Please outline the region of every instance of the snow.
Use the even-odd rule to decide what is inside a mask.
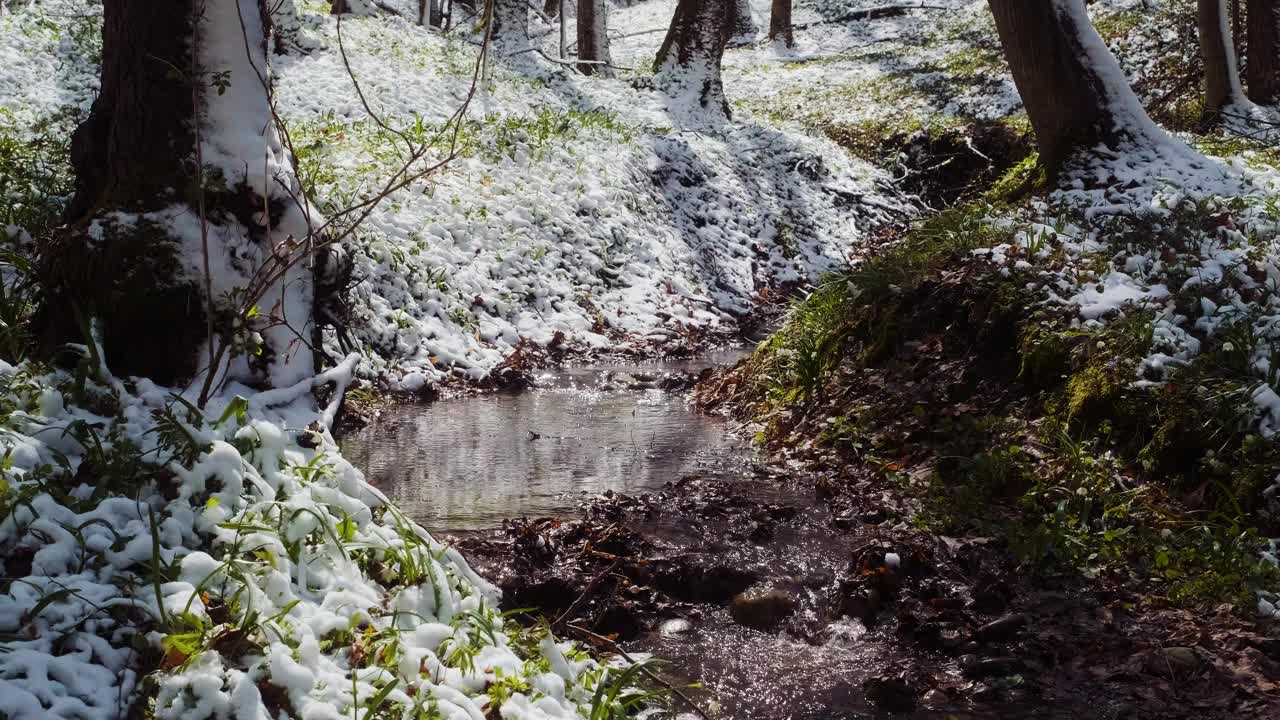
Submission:
[[[283,217],[260,217],[256,220],[267,227],[266,252],[248,238],[247,229],[232,220],[206,228],[212,233],[211,253],[225,260],[208,268],[214,277],[212,302],[237,289],[253,287],[255,277],[302,254],[312,241],[312,228],[323,221],[301,198],[303,194],[273,119],[269,90],[272,72],[264,46],[248,39],[264,37],[258,0],[210,3],[202,13],[198,29],[199,65],[210,76],[204,86],[201,150],[206,172],[213,173],[230,189],[247,187],[266,208],[271,200],[281,202]],[[314,366],[310,344],[311,291],[309,262],[294,262],[262,295],[263,316],[272,320],[259,329],[274,357],[267,378],[273,386],[291,385],[309,374]],[[190,277],[203,278],[203,240],[199,220],[180,208],[168,223],[186,242],[184,255]],[[230,376],[246,381],[252,376],[243,370]]]

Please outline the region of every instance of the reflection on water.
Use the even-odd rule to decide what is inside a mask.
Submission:
[[[732,361],[736,354],[725,353],[692,361],[624,366],[600,366],[553,372],[538,377],[538,389],[444,400],[429,404],[396,406],[342,442],[343,453],[406,512],[427,527],[440,532],[487,529],[499,526],[504,518],[563,515],[574,510],[579,494],[611,490],[633,493],[654,489],[683,475],[723,467],[725,458],[748,458],[748,443],[730,436],[723,420],[702,415],[689,408],[685,396],[652,389],[628,389],[623,374],[658,374],[671,371],[691,371]]]

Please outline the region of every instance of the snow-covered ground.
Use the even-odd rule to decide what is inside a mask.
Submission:
[[[366,352],[362,372],[383,375],[394,388],[399,377],[434,379],[449,371],[479,378],[523,340],[546,344],[558,333],[592,348],[637,342],[655,347],[691,333],[730,330],[762,289],[810,280],[845,263],[847,251],[870,230],[910,212],[908,205],[888,194],[886,173],[845,155],[833,142],[747,119],[712,132],[682,128],[683,111],[640,81],[647,69],[616,79],[578,76],[532,52],[501,58],[475,96],[464,132],[465,155],[435,176],[392,195],[371,217],[350,248],[358,261],[352,332]],[[303,33],[316,47],[308,54],[276,59],[278,102],[303,157],[331,170],[317,186],[317,200],[337,205],[368,190],[371,175],[395,168],[391,137],[371,122],[355,94],[337,46],[337,24],[330,15],[309,12],[303,3]],[[427,32],[397,17],[344,19],[342,31],[348,62],[374,112],[397,126],[439,127],[459,107],[471,88],[475,38]],[[657,1],[614,10],[611,22],[618,33],[665,26],[675,3]],[[614,62],[627,67],[648,68],[663,35],[651,32],[614,42]],[[557,34],[535,18],[532,33],[548,54],[556,53]],[[770,56],[768,47],[735,55]]]

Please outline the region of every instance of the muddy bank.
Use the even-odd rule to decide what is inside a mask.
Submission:
[[[1095,591],[1033,582],[995,541],[925,536],[887,518],[881,497],[843,498],[836,509],[813,497],[814,482],[759,465],[743,482],[685,478],[655,494],[592,499],[582,521],[541,520],[511,523],[503,538],[466,538],[460,545],[480,570],[504,588],[506,606],[536,608],[570,636],[577,626],[617,638],[630,652],[651,652],[672,662],[667,672],[674,682],[701,682],[699,700],[715,717],[732,718],[940,717],[1183,718],[1263,717],[1278,706],[1259,690],[1274,687],[1280,643],[1225,612],[1212,619],[1211,629],[1187,612],[1134,613],[1143,599],[1122,589]],[[861,515],[854,523],[846,517],[851,508]]]

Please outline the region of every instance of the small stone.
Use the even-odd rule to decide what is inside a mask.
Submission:
[[[1148,672],[1165,677],[1184,678],[1197,672],[1203,667],[1203,662],[1194,648],[1181,646],[1175,646],[1153,650],[1148,654],[1145,665]]]
[[[872,678],[866,681],[863,686],[867,699],[879,707],[890,712],[908,712],[914,709],[917,703],[917,693],[905,680],[895,677],[887,676],[883,677]]]
[[[795,612],[796,602],[792,594],[779,590],[769,590],[767,591],[749,591],[741,593],[734,597],[731,603],[730,612],[735,621],[742,625],[766,632],[776,630],[781,622]]]
[[[966,676],[975,678],[1004,677],[1017,674],[1023,670],[1024,666],[1020,659],[1008,657],[982,658],[974,656],[965,656],[960,659],[961,670]]]
[[[948,694],[938,689],[931,689],[923,695],[922,702],[926,705],[932,707],[940,707],[950,703],[950,698]]]
[[[982,642],[999,642],[1011,639],[1027,624],[1028,619],[1026,615],[1020,614],[1010,614],[1002,617],[978,628],[973,634],[973,639]]]

